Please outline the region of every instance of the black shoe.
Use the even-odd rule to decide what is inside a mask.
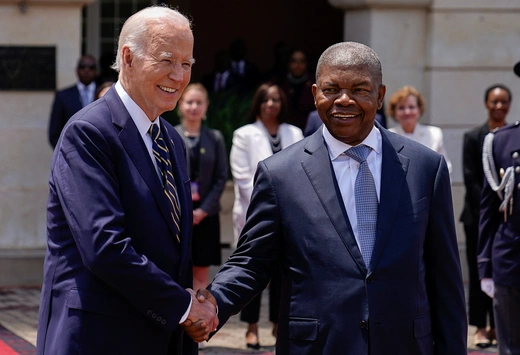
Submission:
[[[260,344],[258,343],[253,343],[255,344],[250,343],[246,343],[248,349],[249,348],[257,350],[260,349]]]

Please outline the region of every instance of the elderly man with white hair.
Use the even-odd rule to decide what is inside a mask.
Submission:
[[[47,210],[47,245],[38,329],[37,354],[61,355],[82,354],[146,354],[163,355],[197,354],[197,344],[186,336],[185,329],[197,341],[207,340],[207,333],[219,325],[214,304],[197,300],[192,290],[191,243],[192,210],[190,184],[187,173],[184,142],[173,127],[160,117],[162,113],[173,109],[190,79],[193,56],[193,37],[189,21],[177,11],[160,5],[141,10],[128,19],[121,30],[115,68],[119,73],[119,81],[102,97],[73,116],[61,134],[52,159]]]

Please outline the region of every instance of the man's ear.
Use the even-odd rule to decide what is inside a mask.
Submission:
[[[127,67],[131,69],[134,57],[134,56],[129,47],[125,45],[125,46],[122,47],[122,65]]]
[[[381,85],[378,90],[378,109],[381,109],[383,105],[384,99],[384,97],[386,93],[386,87],[385,85]]]

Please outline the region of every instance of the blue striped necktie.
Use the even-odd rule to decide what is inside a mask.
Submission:
[[[180,207],[179,207],[177,191],[174,178],[172,171],[172,167],[167,146],[163,138],[163,136],[159,128],[159,124],[152,124],[148,132],[152,139],[152,146],[153,154],[156,160],[158,169],[159,169],[165,194],[169,201],[171,206],[171,217],[174,223],[176,229],[175,232],[176,239],[180,242],[180,236],[179,238],[180,228],[179,224],[180,220]]]
[[[358,226],[358,241],[363,258],[367,267],[369,266],[373,249],[375,242],[377,224],[378,202],[377,193],[373,177],[371,173],[366,159],[372,149],[365,145],[359,145],[346,150],[345,154],[360,163],[358,173],[356,177],[354,190],[356,211]]]

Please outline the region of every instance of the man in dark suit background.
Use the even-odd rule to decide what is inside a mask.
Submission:
[[[308,138],[259,163],[248,216],[236,250],[219,271],[207,290],[199,290],[198,295],[214,296],[217,300],[221,326],[266,287],[273,272],[280,268],[283,280],[276,348],[276,354],[434,355],[466,355],[467,327],[463,287],[453,215],[449,172],[442,156],[418,143],[389,132],[375,122],[376,110],[382,107],[386,88],[382,83],[381,63],[373,49],[358,43],[346,42],[331,46],[321,56],[317,66],[317,82],[313,87],[315,103],[324,126]],[[367,167],[373,180],[370,197],[373,209],[368,222],[362,208],[366,195],[356,191],[356,187],[369,189]],[[348,155],[350,149],[370,151],[367,159],[360,164]],[[357,179],[363,169],[362,179]]]
[[[96,59],[92,56],[87,54],[82,56],[78,61],[76,71],[78,79],[77,83],[71,86],[57,92],[53,103],[49,122],[48,135],[50,144],[54,149],[65,124],[70,118],[83,107],[94,101],[94,97],[96,90],[96,82],[97,68]]]
[[[513,125],[507,126],[487,135],[484,142],[483,157],[485,179],[481,197],[480,210],[478,253],[478,266],[482,290],[492,298],[499,354],[516,355],[520,354],[520,220],[520,121],[516,121]],[[520,77],[520,61],[515,67],[515,73]]]
[[[209,302],[199,302],[190,288],[192,283],[191,246],[192,210],[190,184],[186,168],[185,147],[181,136],[159,115],[173,109],[190,79],[193,60],[193,37],[189,21],[176,11],[164,6],[155,6],[141,10],[126,21],[121,31],[115,68],[119,73],[119,81],[100,99],[76,113],[65,127],[54,152],[49,183],[50,190],[47,208],[47,252],[45,260],[38,329],[37,354],[61,355],[78,354],[149,354],[180,355],[197,353],[197,345],[182,330],[191,325],[190,335],[202,342],[204,336],[197,338],[197,332],[204,334],[218,325],[215,306]]]

